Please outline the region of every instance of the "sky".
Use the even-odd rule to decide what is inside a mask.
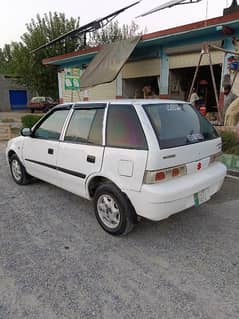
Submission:
[[[20,37],[26,30],[26,24],[39,13],[41,15],[50,12],[64,12],[67,18],[72,17],[76,18],[80,17],[80,26],[109,14],[116,10],[135,2],[137,0],[119,0],[115,1],[109,0],[98,0],[93,1],[71,0],[69,2],[65,0],[42,0],[38,1],[30,0],[11,0],[10,2],[2,0],[0,14],[0,47],[13,41],[20,41]],[[223,8],[230,6],[233,0],[203,0],[195,4],[180,5],[154,13],[145,17],[135,18],[139,15],[168,1],[169,0],[143,0],[138,4],[122,13],[116,18],[120,24],[130,24],[133,20],[139,25],[141,30],[147,29],[147,33],[198,21],[203,20],[207,17],[210,18],[223,15]]]

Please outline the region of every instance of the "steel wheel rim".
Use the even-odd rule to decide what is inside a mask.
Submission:
[[[22,177],[22,173],[20,164],[18,160],[14,159],[11,163],[12,173],[14,177],[17,181],[20,181]]]
[[[111,196],[107,194],[103,194],[98,198],[97,205],[97,210],[99,217],[103,223],[103,224],[107,226],[108,228],[113,229],[118,227],[120,223],[120,210],[117,203],[112,196]]]

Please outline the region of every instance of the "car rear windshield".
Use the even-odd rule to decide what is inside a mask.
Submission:
[[[204,117],[195,109],[191,105],[184,103],[164,103],[160,104],[152,104],[144,105],[144,108],[149,118],[154,129],[160,145],[161,149],[176,147],[205,141],[217,138],[218,134],[214,128],[205,117]]]

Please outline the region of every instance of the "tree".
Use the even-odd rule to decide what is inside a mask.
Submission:
[[[3,47],[3,49],[0,48],[0,73],[8,74],[13,72],[11,72],[11,68],[12,54],[11,45],[7,44]]]
[[[70,31],[79,27],[79,17],[76,19],[73,18],[67,19],[63,13],[50,12],[42,17],[39,14],[26,25],[27,31],[21,37],[21,42],[13,42],[9,45],[8,43],[0,52],[0,72],[17,76],[19,83],[24,85],[35,94],[46,96],[51,96],[55,99],[58,95],[57,71],[57,67],[47,67],[41,64],[43,59],[74,51],[83,46],[83,40],[78,38],[67,39],[62,42],[58,42],[48,47],[32,53],[33,50],[50,41]],[[120,27],[118,21],[110,22],[105,28],[94,32],[88,37],[87,46],[95,46],[101,44],[106,44],[118,40],[129,38],[139,34],[139,26],[133,22],[129,25],[124,25]]]
[[[80,43],[80,39],[73,39],[64,41],[64,43],[57,43],[47,48],[32,53],[33,50],[67,32],[79,27],[79,18],[75,19],[73,18],[67,19],[63,13],[52,13],[50,12],[42,17],[38,14],[35,21],[33,18],[30,23],[26,25],[28,31],[23,34],[19,43],[11,43],[10,47],[10,60],[8,68],[13,75],[19,76],[18,82],[25,85],[33,92],[40,95],[57,97],[57,69],[54,67],[47,67],[42,64],[42,59],[74,51]],[[2,65],[6,64],[6,57],[4,57],[4,62]]]
[[[95,46],[101,44],[108,44],[118,40],[121,40],[131,38],[137,35],[141,35],[143,33],[139,31],[139,25],[132,21],[130,25],[125,25],[125,24],[121,27],[119,26],[119,22],[117,21],[113,22],[113,21],[108,24],[108,25],[101,29],[92,33],[90,36],[89,41],[89,45],[91,46]]]

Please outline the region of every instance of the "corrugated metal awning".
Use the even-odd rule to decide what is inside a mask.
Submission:
[[[105,83],[111,82],[115,79],[133,51],[140,39],[140,36],[133,39],[122,40],[104,46],[101,50],[95,57],[88,66],[84,72],[81,77],[81,88],[86,88],[94,86]]]

